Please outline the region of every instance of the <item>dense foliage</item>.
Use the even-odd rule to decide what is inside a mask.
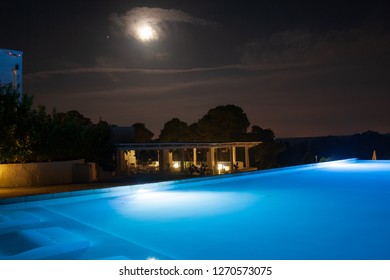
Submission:
[[[132,126],[134,130],[134,142],[142,143],[143,142],[150,142],[152,139],[154,135],[150,130],[146,128],[145,124],[141,123],[136,123],[132,125]]]
[[[250,123],[242,108],[234,105],[228,105],[224,106],[218,106],[210,110],[200,119],[196,123],[189,125],[176,117],[165,123],[164,127],[161,131],[159,138],[159,141],[164,142],[216,142],[239,141],[244,141],[247,137],[247,128],[249,127]]]
[[[245,140],[247,130],[250,124],[248,119],[242,108],[234,105],[228,105],[224,106],[219,106],[208,111],[208,113],[199,120],[197,124],[198,130],[200,137],[203,141],[240,141]]]
[[[197,139],[196,138],[196,134],[193,130],[192,132],[190,128],[186,123],[182,121],[177,118],[174,118],[169,121],[165,123],[164,128],[160,131],[159,141],[164,142],[192,142]]]
[[[282,152],[285,148],[284,144],[279,142],[275,142],[275,137],[274,132],[270,129],[264,129],[254,124],[251,131],[248,135],[249,141],[261,141],[261,144],[256,146],[251,149],[250,158],[251,162],[251,166],[255,166],[259,169],[265,169],[277,167],[279,166],[277,159],[277,155]]]
[[[0,163],[15,162],[22,162],[33,156],[34,135],[28,132],[31,126],[34,126],[35,114],[31,112],[32,99],[29,95],[24,95],[20,98],[18,91],[14,89],[12,85],[10,84],[0,86]]]
[[[81,158],[98,163],[105,169],[111,169],[112,165],[112,156],[114,152],[114,147],[111,142],[111,125],[103,121],[94,124],[77,111],[70,111],[65,113],[61,113],[54,110],[51,114],[47,114],[44,107],[40,106],[37,110],[32,108],[33,98],[27,94],[20,95],[18,91],[13,89],[12,85],[0,85],[0,163],[10,163],[33,162],[79,159]]]

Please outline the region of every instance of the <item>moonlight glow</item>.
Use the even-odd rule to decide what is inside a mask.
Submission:
[[[136,31],[138,39],[144,42],[156,40],[158,39],[158,35],[155,29],[153,28],[149,25],[142,25],[138,27],[137,27]]]

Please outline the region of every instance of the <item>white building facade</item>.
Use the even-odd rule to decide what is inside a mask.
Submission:
[[[11,83],[16,90],[17,88],[19,92],[22,93],[22,60],[23,52],[14,50],[4,49],[0,49],[0,83],[2,85]]]

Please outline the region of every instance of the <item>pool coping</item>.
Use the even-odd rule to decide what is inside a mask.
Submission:
[[[148,192],[170,190],[183,188],[189,184],[196,183],[200,181],[223,181],[244,176],[257,175],[264,175],[283,172],[294,172],[318,168],[325,167],[333,163],[352,163],[359,160],[355,158],[326,162],[302,165],[253,171],[226,174],[215,176],[211,176],[167,181],[120,186],[94,189],[63,192],[46,194],[33,195],[1,199],[0,200],[0,205],[1,209],[18,209],[28,207],[41,206],[55,203],[61,200],[63,201],[69,199],[73,201],[81,201],[101,198],[116,197],[142,192]]]

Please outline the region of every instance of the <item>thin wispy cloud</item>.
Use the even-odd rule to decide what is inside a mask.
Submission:
[[[280,32],[275,32],[268,36],[246,44],[243,48],[243,53],[241,59],[242,64],[258,64],[262,65],[277,64],[294,64],[301,63],[316,65],[333,63],[338,64],[342,61],[347,63],[350,62],[360,61],[371,56],[375,53],[378,55],[385,54],[390,46],[390,33],[384,30],[380,30],[369,27],[364,27],[359,29],[348,29],[340,31],[313,32],[306,30],[291,30]]]
[[[91,67],[68,69],[45,71],[43,71],[26,74],[24,78],[28,80],[37,78],[44,79],[50,78],[50,76],[57,75],[91,74],[98,73],[106,74],[115,73],[133,73],[156,74],[169,74],[192,73],[207,72],[214,71],[229,70],[250,71],[257,72],[255,71],[275,70],[279,70],[286,69],[286,67],[291,67],[284,64],[230,64],[232,65],[227,65],[212,67],[187,68],[185,69],[155,69],[137,68],[95,67]]]
[[[121,28],[125,35],[130,36],[136,38],[140,35],[138,33],[140,27],[147,25],[155,32],[155,36],[161,37],[165,36],[164,28],[164,24],[169,22],[184,23],[206,25],[210,25],[214,24],[209,21],[191,16],[191,15],[180,10],[170,9],[155,8],[141,7],[131,9],[122,15],[115,13],[110,16],[110,20],[114,23]]]

